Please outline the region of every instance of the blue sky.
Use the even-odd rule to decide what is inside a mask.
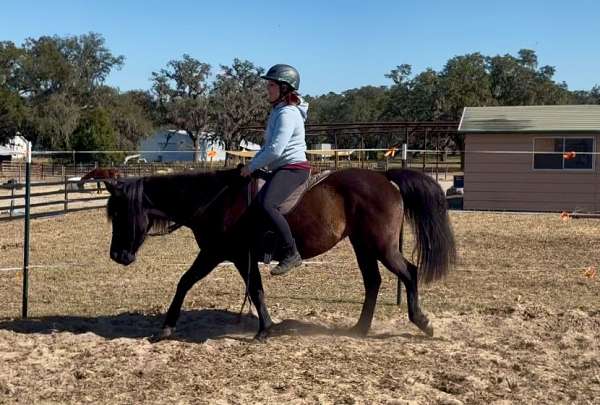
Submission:
[[[0,29],[0,40],[10,40],[20,45],[25,38],[46,35],[78,35],[92,31],[103,34],[110,51],[126,57],[124,68],[110,75],[108,83],[124,90],[139,88],[148,90],[151,72],[162,68],[169,60],[179,58],[185,53],[217,67],[221,64],[230,64],[234,57],[244,58],[264,67],[277,63],[288,63],[298,67],[302,76],[302,93],[314,95],[368,85],[387,85],[391,82],[383,76],[398,64],[407,63],[413,65],[413,73],[429,67],[439,71],[452,56],[478,51],[486,55],[515,54],[522,48],[535,49],[541,65],[556,66],[555,80],[566,82],[571,90],[589,89],[600,82],[600,2],[589,0],[553,1],[483,1],[313,1],[142,1],[79,1],[71,0],[35,1],[21,0],[3,2]]]

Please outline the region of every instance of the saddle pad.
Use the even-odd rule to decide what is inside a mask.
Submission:
[[[333,172],[329,170],[318,173],[318,174],[309,176],[306,182],[297,187],[284,202],[280,205],[280,210],[284,215],[292,211],[305,193],[326,179]],[[255,185],[252,190],[252,198],[254,199],[265,183],[265,180],[261,179],[254,180]]]

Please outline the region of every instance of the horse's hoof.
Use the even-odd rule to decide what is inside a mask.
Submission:
[[[434,335],[434,330],[431,322],[430,321],[426,321],[428,322],[424,325],[418,327],[429,337],[433,337]]]
[[[347,330],[349,336],[363,338],[367,336],[368,334],[369,329],[368,328],[366,329],[357,325]]]
[[[149,339],[150,342],[153,343],[159,342],[163,340],[167,340],[173,336],[175,331],[175,327],[165,327],[161,329],[159,333],[152,335]]]
[[[255,340],[260,343],[266,343],[267,340],[269,336],[269,334],[268,330],[263,330],[261,331],[260,331],[255,335],[254,340]]]

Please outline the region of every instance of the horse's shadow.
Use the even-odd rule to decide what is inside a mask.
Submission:
[[[127,338],[139,339],[149,338],[157,332],[162,325],[164,315],[145,314],[134,312],[114,315],[89,317],[81,316],[51,316],[18,320],[0,320],[0,330],[8,330],[19,333],[30,334],[50,334],[60,332],[68,332],[76,334],[91,333],[108,339]],[[258,329],[258,320],[253,314],[240,314],[225,310],[206,309],[201,310],[182,311],[177,326],[176,332],[171,340],[202,343],[208,340],[215,340],[227,338],[251,342]],[[323,324],[287,319],[273,325],[269,332],[269,336],[309,336],[320,335],[357,337],[349,328],[324,326]],[[418,337],[411,334],[383,334],[369,335],[369,338],[382,339],[394,337]]]

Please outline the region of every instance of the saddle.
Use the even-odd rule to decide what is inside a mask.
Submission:
[[[256,225],[253,250],[260,261],[268,265],[272,259],[281,257],[283,252],[279,251],[280,242],[270,221],[265,218],[257,218],[254,222]],[[271,173],[260,170],[251,180],[245,193],[237,197],[225,217],[224,226],[227,228],[235,223],[250,206],[255,202],[256,198],[268,179]],[[333,171],[324,171],[308,177],[307,181],[294,190],[286,200],[280,206],[281,211],[285,216],[292,211],[307,192],[325,180]],[[261,210],[257,209],[251,214],[259,216],[263,215]]]

